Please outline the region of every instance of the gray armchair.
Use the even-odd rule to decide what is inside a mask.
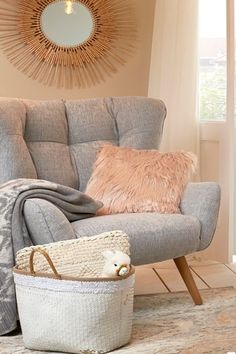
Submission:
[[[158,149],[160,143],[166,111],[163,101],[140,97],[117,97],[113,98],[67,101],[60,100],[44,101],[36,101],[1,98],[0,103],[0,183],[17,178],[38,178],[51,181],[84,191],[87,182],[90,177],[97,150],[102,142],[111,142],[112,144],[142,149]],[[130,236],[132,260],[133,265],[139,265],[173,259],[183,278],[193,299],[196,304],[201,304],[202,300],[192,277],[185,258],[188,254],[205,249],[212,240],[216,226],[220,201],[220,187],[215,183],[190,183],[186,189],[181,204],[181,214],[163,215],[155,213],[120,214],[94,217],[77,221],[70,223],[61,211],[50,202],[36,198],[26,200],[24,207],[24,214],[28,230],[34,244],[40,244],[65,239],[92,235],[111,230],[120,229],[126,232]]]

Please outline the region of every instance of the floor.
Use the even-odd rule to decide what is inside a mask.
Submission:
[[[185,291],[186,287],[173,261],[169,261],[136,267],[136,271],[135,294],[138,295],[184,291]],[[224,264],[214,261],[203,261],[194,257],[188,259],[188,263],[192,272],[194,278],[199,289],[216,288],[226,287],[230,286],[236,288],[236,264]]]

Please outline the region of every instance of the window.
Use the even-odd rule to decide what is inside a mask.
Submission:
[[[199,0],[199,101],[199,110],[200,120],[205,121],[222,121],[226,120],[226,99],[227,77],[227,65],[226,25],[226,0]]]

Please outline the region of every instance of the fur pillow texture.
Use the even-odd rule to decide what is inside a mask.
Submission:
[[[187,152],[171,152],[165,153],[155,150],[138,150],[129,148],[113,146],[108,144],[102,146],[95,162],[92,175],[88,183],[85,193],[95,199],[103,202],[104,206],[98,211],[97,215],[102,215],[122,213],[137,213],[146,212],[169,213],[180,213],[179,207],[182,195],[185,188],[197,166],[197,158],[193,153]]]

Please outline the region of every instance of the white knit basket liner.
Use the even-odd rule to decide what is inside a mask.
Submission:
[[[72,292],[84,294],[110,294],[130,288],[134,286],[134,274],[128,278],[117,281],[80,281],[60,280],[48,278],[30,276],[26,275],[21,275],[14,272],[14,280],[16,285],[18,285],[36,288],[43,290],[47,290],[65,292]]]
[[[53,244],[28,247],[18,253],[17,268],[28,274],[13,273],[16,286],[16,291],[19,315],[23,334],[24,343],[27,348],[35,350],[71,353],[86,354],[105,353],[109,352],[128,343],[131,337],[133,310],[134,282],[134,274],[126,278],[117,280],[98,280],[104,263],[101,253],[105,249],[120,250],[129,254],[129,245],[128,236],[121,231],[111,231],[91,238],[87,237],[77,240],[64,241]],[[59,273],[63,275],[81,277],[77,280],[62,280],[40,276],[30,276],[28,264],[31,250],[38,247],[44,249],[50,256]],[[49,267],[40,254],[34,263],[38,272],[49,272]],[[91,264],[87,262],[85,267],[81,266],[89,257]],[[62,266],[65,260],[66,266]],[[92,268],[96,266],[96,272]],[[82,278],[88,276],[88,280]]]

